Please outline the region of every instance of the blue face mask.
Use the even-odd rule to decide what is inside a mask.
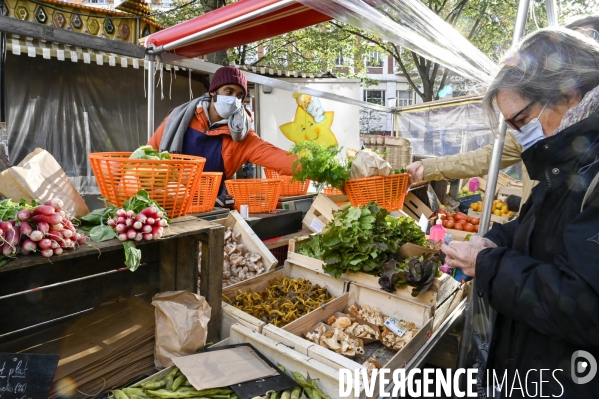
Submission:
[[[525,150],[529,148],[539,141],[546,138],[543,132],[543,129],[540,123],[539,119],[548,104],[548,102],[543,108],[538,116],[520,128],[520,131],[514,131],[514,134],[517,140],[522,146]]]

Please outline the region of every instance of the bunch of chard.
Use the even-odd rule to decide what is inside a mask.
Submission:
[[[72,222],[68,217],[63,209],[63,201],[57,198],[46,201],[44,205],[39,205],[32,209],[22,209],[16,215],[16,220],[0,221],[0,236],[2,240],[2,255],[9,257],[15,257],[17,253],[28,254],[40,252],[42,256],[49,258],[54,255],[61,255],[66,249],[74,249],[76,245],[85,243],[86,237],[78,232]]]
[[[115,218],[112,218],[107,221],[108,226],[113,227],[117,234],[117,238],[121,241],[125,241],[129,240],[138,241],[146,240],[149,241],[161,238],[165,227],[168,227],[168,223],[163,212],[155,206],[150,206],[135,214],[134,210],[117,209],[115,213]]]

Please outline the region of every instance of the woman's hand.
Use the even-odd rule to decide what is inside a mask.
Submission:
[[[408,165],[406,168],[407,173],[409,173],[410,177],[410,184],[419,183],[417,182],[423,181],[424,175],[424,167],[422,162],[421,161],[417,161]]]
[[[480,251],[486,248],[494,248],[498,246],[490,240],[477,236],[472,236],[472,238],[467,242],[452,241],[449,245],[443,245],[442,250],[446,256],[445,261],[448,266],[460,268],[464,274],[471,277],[475,277],[476,257]]]

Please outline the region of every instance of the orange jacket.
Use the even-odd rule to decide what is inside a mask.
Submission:
[[[240,142],[236,142],[232,139],[230,131],[227,125],[216,127],[210,130],[209,122],[202,107],[198,107],[195,117],[188,126],[209,136],[223,135],[222,154],[225,170],[223,171],[226,178],[232,177],[244,163],[249,161],[254,164],[276,170],[278,174],[288,175],[292,175],[292,167],[295,157],[291,155],[286,151],[279,148],[261,139],[253,129],[249,131],[246,137]],[[148,144],[155,149],[159,149],[160,144],[168,116],[161,124],[151,138]]]

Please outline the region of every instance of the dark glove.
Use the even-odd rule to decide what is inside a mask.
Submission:
[[[513,195],[509,195],[506,200],[507,205],[509,211],[518,212],[520,208],[521,198],[520,196]]]

